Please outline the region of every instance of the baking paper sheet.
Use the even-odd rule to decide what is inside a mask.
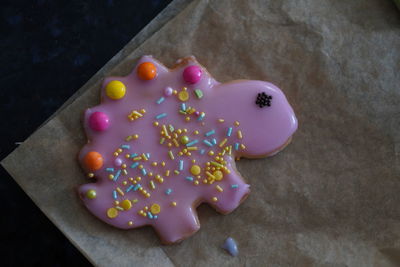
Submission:
[[[400,260],[400,48],[400,14],[391,1],[377,0],[329,1],[313,0],[291,1],[245,1],[212,0],[193,2],[135,49],[117,58],[111,68],[104,68],[81,93],[1,163],[39,207],[90,260],[97,265],[182,266],[400,266]],[[81,124],[83,110],[99,103],[101,79],[105,76],[128,74],[135,65],[138,57],[150,53],[170,67],[179,58],[193,54],[219,81],[225,82],[235,79],[253,79],[269,81],[281,87],[294,109],[299,121],[299,127],[290,146],[272,158],[253,160],[242,160],[237,163],[238,168],[251,185],[252,191],[248,199],[233,213],[223,216],[203,204],[198,208],[201,230],[178,245],[162,246],[151,228],[127,231],[115,229],[92,216],[79,201],[75,187],[88,181],[79,167],[76,158],[78,151],[86,141]],[[228,235],[237,240],[240,252],[239,257],[232,257],[220,248]]]

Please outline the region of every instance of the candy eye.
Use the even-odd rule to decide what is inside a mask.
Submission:
[[[255,103],[261,108],[268,106],[269,107],[271,106],[272,96],[268,95],[264,92],[260,93],[258,93]]]

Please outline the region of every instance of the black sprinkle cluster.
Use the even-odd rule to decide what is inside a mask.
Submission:
[[[261,93],[258,93],[255,104],[256,103],[260,108],[262,108],[266,106],[271,106],[271,104],[272,96],[268,95],[264,92]]]

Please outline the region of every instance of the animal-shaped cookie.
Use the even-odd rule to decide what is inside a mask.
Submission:
[[[84,127],[89,141],[80,152],[79,159],[84,169],[94,181],[79,187],[80,197],[90,212],[107,223],[119,228],[128,229],[149,225],[154,228],[164,243],[175,243],[195,233],[200,227],[196,211],[197,206],[205,202],[221,213],[226,214],[237,208],[250,192],[249,187],[235,168],[235,160],[244,157],[253,158],[271,155],[282,149],[290,140],[297,127],[297,119],[283,92],[271,83],[260,81],[240,80],[222,84],[213,79],[205,69],[192,57],[180,60],[173,69],[168,69],[150,56],[143,56],[129,76],[105,78],[101,92],[101,104],[85,111]]]

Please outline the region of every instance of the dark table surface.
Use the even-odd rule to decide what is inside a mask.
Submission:
[[[164,8],[169,4],[172,0],[94,0],[90,1],[74,0],[2,0],[1,5],[0,34],[0,71],[1,77],[0,99],[1,133],[0,160],[5,157],[32,133],[112,57]],[[4,169],[0,167],[1,180],[0,185],[1,217],[1,266],[84,266],[90,264],[34,204]]]

